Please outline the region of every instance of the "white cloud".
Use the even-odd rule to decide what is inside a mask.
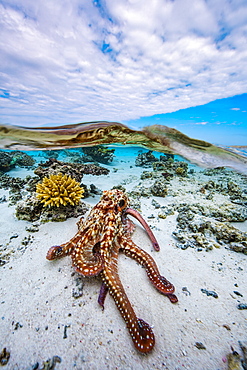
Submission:
[[[231,108],[231,110],[235,111],[239,111],[241,109],[239,108]]]
[[[51,123],[67,123],[97,120],[115,120],[120,121],[169,112],[246,92],[247,71],[245,67],[247,60],[247,53],[244,40],[247,29],[247,8],[246,1],[237,0],[233,3],[229,0],[212,1],[192,0],[120,0],[116,1],[108,0],[82,2],[78,0],[9,0],[0,4],[1,34],[0,46],[2,69],[1,77],[3,90],[2,109],[2,122],[7,123],[27,125],[37,125]]]

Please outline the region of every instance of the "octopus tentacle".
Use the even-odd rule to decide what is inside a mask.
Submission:
[[[99,304],[102,308],[104,311],[104,304],[106,296],[108,292],[108,288],[105,283],[102,283],[99,294],[98,298],[98,302]]]
[[[70,242],[63,244],[59,246],[52,246],[48,251],[45,259],[52,260],[56,259],[61,258],[70,254],[72,249],[71,248]]]
[[[83,237],[85,233],[85,230],[87,231],[88,229],[89,228],[82,230],[79,230],[75,235],[69,242],[61,244],[60,246],[54,246],[52,247],[48,250],[46,258],[49,260],[51,260],[64,257],[71,254],[71,253],[78,243]],[[78,224],[79,226],[79,221]]]
[[[71,255],[73,265],[77,272],[85,276],[94,276],[99,274],[103,268],[103,260],[99,253],[94,253],[94,247],[97,243],[99,238],[98,233],[92,234],[92,232],[88,227],[83,230],[79,230],[77,233],[70,241],[59,246],[54,246],[49,249],[46,258],[49,260],[51,260],[64,257],[64,256]]]
[[[160,249],[158,242],[153,233],[151,229],[147,223],[143,218],[139,212],[131,208],[126,208],[125,210],[125,214],[128,214],[135,218],[139,221],[146,231],[152,243],[153,247],[156,251],[159,251]]]
[[[74,267],[76,271],[84,276],[93,276],[97,275],[101,272],[103,268],[104,262],[102,257],[98,251],[96,246],[98,245],[99,241],[98,242],[99,237],[96,233],[93,237],[88,230],[88,233],[85,233],[81,239],[75,244],[71,255],[73,267]]]
[[[105,216],[105,224],[97,222],[92,231],[91,226],[78,232],[78,234],[82,233],[82,237],[79,240],[77,244],[74,248],[71,254],[73,265],[76,269],[76,271],[80,273],[85,276],[94,276],[99,274],[102,270],[104,266],[104,259],[100,251],[102,249],[105,247],[110,258],[111,250],[116,236],[119,231],[117,227],[116,222],[121,220],[120,214],[117,221],[117,214],[113,216],[110,212],[110,214]],[[105,240],[109,241],[107,244]]]
[[[123,226],[125,230],[125,233],[130,237],[134,231],[136,227],[136,226],[132,220],[131,220],[125,216],[123,217],[122,218]]]
[[[93,258],[90,261],[81,259],[76,254],[73,256],[72,254],[72,264],[76,271],[84,276],[95,276],[99,274],[103,269],[103,264],[104,266],[103,260],[99,254],[95,254]]]
[[[158,290],[169,298],[172,303],[176,303],[178,300],[175,294],[172,293],[176,290],[174,287],[165,277],[161,276],[157,266],[153,258],[146,252],[140,248],[131,240],[122,236],[121,241],[121,250],[129,257],[130,257],[136,261],[141,265],[145,267],[148,276],[151,282],[155,287]]]
[[[103,282],[109,290],[110,295],[112,296],[118,308],[121,315],[125,321],[126,325],[128,329],[135,347],[142,353],[147,353],[151,351],[155,343],[155,340],[153,332],[150,326],[144,320],[137,318],[132,306],[126,294],[117,272],[117,256],[115,252],[115,256],[111,256],[111,261],[105,264],[104,269],[101,273],[101,275]]]

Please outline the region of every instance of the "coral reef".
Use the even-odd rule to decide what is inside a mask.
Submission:
[[[169,160],[165,162],[161,161],[158,161],[152,162],[153,171],[144,171],[141,176],[142,179],[149,178],[153,179],[155,178],[164,180],[169,181],[175,176],[178,176],[187,177],[188,173],[188,164],[185,162],[174,162]]]
[[[35,164],[35,160],[29,155],[21,151],[11,151],[9,153],[12,158],[12,162],[19,167],[31,167]]]
[[[163,181],[156,180],[152,186],[151,185],[150,190],[152,194],[152,195],[160,197],[165,197],[167,195],[168,191],[168,189],[166,185]]]
[[[145,167],[143,168],[151,167],[153,162],[156,162],[157,160],[157,158],[153,155],[151,150],[147,151],[149,152],[141,153],[139,153],[135,161],[135,165],[138,166]]]
[[[228,370],[246,370],[247,368],[247,343],[245,342],[239,341],[238,343],[241,350],[241,354],[240,354],[235,350],[231,346],[231,353],[227,354],[228,368]]]
[[[48,207],[54,206],[58,207],[62,205],[66,205],[69,204],[73,205],[78,204],[85,190],[79,186],[81,185],[73,178],[67,175],[62,175],[62,172],[57,175],[51,175],[48,177],[44,177],[42,183],[37,184],[36,188],[37,198],[43,203],[45,207],[50,206]]]
[[[158,162],[158,163],[163,164],[162,175],[165,178],[176,176],[181,176],[186,177],[188,173],[188,163],[181,161],[176,161],[169,159],[166,161],[162,161]],[[155,164],[153,164],[154,171],[157,170],[157,164],[155,169]]]
[[[175,171],[177,175],[185,176],[186,174],[186,169],[183,167],[177,167]]]
[[[22,191],[29,180],[29,178],[23,179],[17,177],[15,178],[10,176],[6,174],[0,174],[0,188],[2,188],[8,190],[9,188],[9,195],[10,205],[16,204],[16,202],[20,200],[22,197]]]
[[[164,163],[158,162],[153,163],[154,171],[144,171],[141,176],[142,182],[137,185],[129,194],[135,199],[141,197],[160,196],[164,196],[168,195],[167,206],[162,206],[153,198],[152,203],[154,209],[159,209],[156,213],[156,217],[164,219],[168,216],[178,212],[177,221],[177,227],[173,234],[178,241],[177,246],[183,249],[190,247],[200,250],[210,250],[214,248],[224,247],[237,252],[247,254],[247,234],[235,227],[231,222],[243,222],[247,221],[247,184],[245,175],[237,174],[230,170],[222,169],[216,169],[216,176],[213,171],[205,170],[199,172],[188,171],[188,164],[184,162],[174,162],[168,159]],[[213,178],[208,181],[207,178],[209,172]],[[166,165],[167,164],[166,172],[163,172]],[[163,164],[163,171],[160,170]],[[171,196],[174,199],[173,204]]]
[[[173,162],[174,160],[174,155],[172,154],[166,153],[162,155],[160,155],[160,161],[164,161],[164,162],[168,161]]]
[[[166,197],[168,190],[166,183],[164,181],[156,180],[151,186],[147,187],[143,185],[140,185],[136,186],[133,190],[129,192],[129,195],[135,199],[141,197],[149,197],[153,196],[162,197]]]
[[[17,190],[23,189],[24,185],[27,183],[26,179],[22,179],[18,177],[15,178],[10,176],[7,174],[0,173],[0,188],[7,189],[12,189],[13,191],[19,189]]]
[[[49,159],[49,158],[53,159],[57,159],[59,156],[59,154],[64,150],[47,150],[42,153],[43,157],[45,157]]]
[[[63,221],[70,217],[77,217],[83,215],[88,209],[85,204],[82,202],[72,205],[68,199],[66,205],[62,205],[61,200],[58,207],[45,207],[44,203],[46,203],[45,199],[49,200],[49,193],[43,192],[44,188],[42,190],[40,194],[44,194],[43,203],[36,197],[36,186],[46,178],[50,178],[50,176],[66,176],[72,178],[79,184],[84,174],[91,174],[95,175],[108,174],[109,170],[93,164],[77,164],[59,161],[51,157],[46,163],[42,163],[34,170],[35,176],[28,175],[25,179],[11,177],[5,173],[0,173],[0,188],[9,189],[9,197],[10,205],[16,204],[16,218],[29,221],[41,220],[42,222],[53,221]],[[96,188],[94,184],[90,184],[88,188],[85,184],[80,184],[80,191],[84,198],[90,195],[101,194],[101,190]],[[42,195],[40,195],[40,199],[42,200]],[[70,200],[75,203],[73,199]]]
[[[163,171],[162,176],[167,179],[171,178],[175,175],[183,176],[185,177],[187,176],[188,168],[188,163],[181,161],[175,161],[173,155],[160,155],[160,159],[159,160],[153,155],[151,149],[150,151],[143,153],[139,153],[135,161],[135,166],[140,166],[145,168],[152,167],[154,172],[158,172]],[[152,175],[148,176],[152,178]],[[146,175],[147,177],[147,173],[146,171]]]
[[[35,160],[30,156],[23,152],[19,151],[13,151],[7,152],[0,150],[0,170],[4,172],[10,171],[12,169],[16,166],[23,167],[30,167],[34,165],[35,164]]]
[[[186,225],[186,216],[190,219],[190,215],[194,216],[197,215],[214,218],[215,220],[223,222],[243,222],[247,220],[247,211],[246,207],[232,204],[230,203],[225,203],[217,205],[218,204],[209,204],[205,205],[198,203],[183,203],[175,206],[174,205],[174,209],[179,212],[178,220],[180,224],[180,226],[184,226],[184,222]]]
[[[94,161],[105,164],[108,164],[112,162],[114,158],[114,155],[115,149],[110,149],[102,145],[95,145],[97,146],[89,147],[83,147],[82,150],[85,155],[82,158],[84,162],[92,162]]]
[[[81,202],[74,206],[67,204],[66,206],[54,207],[44,207],[42,203],[37,199],[35,195],[32,195],[18,202],[16,209],[16,217],[21,220],[25,220],[31,222],[39,220],[44,223],[44,222],[53,221],[60,222],[64,221],[68,218],[72,217],[76,218],[85,214],[89,210],[85,203]]]
[[[206,251],[223,246],[237,252],[241,252],[247,255],[247,234],[236,228],[228,222],[220,222],[215,220],[210,217],[206,217],[198,214],[195,207],[188,206],[181,209],[178,215],[177,220],[178,224],[177,229],[173,232],[173,236],[178,240],[177,246],[182,249],[186,249],[189,247],[196,248],[200,251],[203,247]],[[232,219],[236,219],[234,215]]]
[[[55,159],[50,159],[44,163],[42,163],[35,169],[34,173],[42,179],[51,175],[56,175],[59,173],[66,174],[70,176],[76,180],[76,181],[80,182],[84,174],[90,174],[98,176],[101,175],[107,175],[110,171],[104,167],[98,166],[94,164],[84,164],[65,162],[59,161]]]
[[[0,169],[1,171],[6,172],[14,168],[14,164],[12,163],[12,159],[10,155],[6,152],[2,151],[0,151]]]
[[[188,176],[188,163],[180,161],[175,161],[169,156],[159,156],[164,159],[158,161],[153,155],[151,151],[139,154],[136,160],[139,166],[148,167],[152,166],[154,171],[144,171],[141,175],[141,180],[145,180],[134,188],[130,194],[134,198],[142,196],[145,197],[155,196],[160,197],[166,197],[169,189],[168,186],[171,180],[176,177],[183,178]]]

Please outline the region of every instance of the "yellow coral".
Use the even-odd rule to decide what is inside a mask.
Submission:
[[[177,175],[185,175],[186,173],[186,172],[185,168],[181,167],[177,167],[175,171]]]
[[[85,190],[79,186],[81,185],[75,179],[61,173],[57,175],[51,175],[48,177],[44,177],[42,183],[37,184],[36,189],[36,194],[38,199],[40,199],[44,206],[56,206],[58,207],[62,205],[66,205],[68,203],[72,205],[78,204]]]

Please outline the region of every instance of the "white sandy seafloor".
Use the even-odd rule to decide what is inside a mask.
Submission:
[[[231,346],[240,353],[238,341],[247,341],[247,310],[237,310],[238,303],[247,303],[247,256],[224,248],[199,252],[191,247],[185,250],[177,248],[172,233],[176,227],[176,214],[163,219],[157,217],[158,211],[151,204],[151,198],[142,198],[141,205],[142,215],[152,227],[161,248],[159,252],[152,250],[151,243],[142,227],[137,224],[133,237],[134,242],[151,254],[159,267],[160,273],[174,284],[179,302],[173,305],[151,285],[144,270],[137,263],[123,255],[119,256],[119,272],[127,294],[138,317],[142,318],[152,326],[156,341],[153,351],[147,355],[140,354],[134,347],[130,336],[112,298],[108,294],[103,312],[97,301],[101,283],[98,277],[85,278],[74,272],[69,256],[53,262],[46,260],[46,253],[50,247],[67,241],[77,232],[76,219],[69,219],[64,222],[51,222],[39,225],[39,231],[31,233],[25,229],[31,226],[31,222],[17,220],[15,216],[15,206],[9,206],[7,201],[0,204],[1,226],[1,244],[7,244],[16,250],[10,262],[1,267],[0,284],[0,351],[5,347],[10,353],[10,359],[4,369],[52,369],[44,362],[58,355],[62,361],[55,364],[55,369],[90,369],[94,370],[111,369],[159,369],[180,370],[184,369],[203,370],[227,369],[226,355],[231,352]],[[128,191],[140,182],[139,176],[144,169],[133,166],[130,159],[124,158],[108,168],[118,167],[118,172],[111,171],[107,176],[83,176],[83,183],[88,184],[93,183],[103,190],[110,189],[113,185],[124,184]],[[193,181],[173,179],[166,198],[154,197],[161,205],[166,205],[170,202],[204,202],[204,195],[193,188]],[[201,288],[217,292],[218,299],[202,293]],[[94,205],[100,200],[98,196],[85,199],[86,204]],[[20,243],[30,235],[31,240],[26,247]],[[200,341],[207,349],[199,349],[194,345]],[[211,202],[223,202],[221,194]],[[8,191],[0,190],[0,196],[4,194],[8,197]],[[246,222],[239,225],[246,232]],[[242,293],[243,297],[233,294],[236,290]],[[201,176],[196,171],[191,177]],[[18,177],[18,169],[13,174]],[[155,218],[147,218],[153,214]],[[80,297],[75,299],[77,292]]]

